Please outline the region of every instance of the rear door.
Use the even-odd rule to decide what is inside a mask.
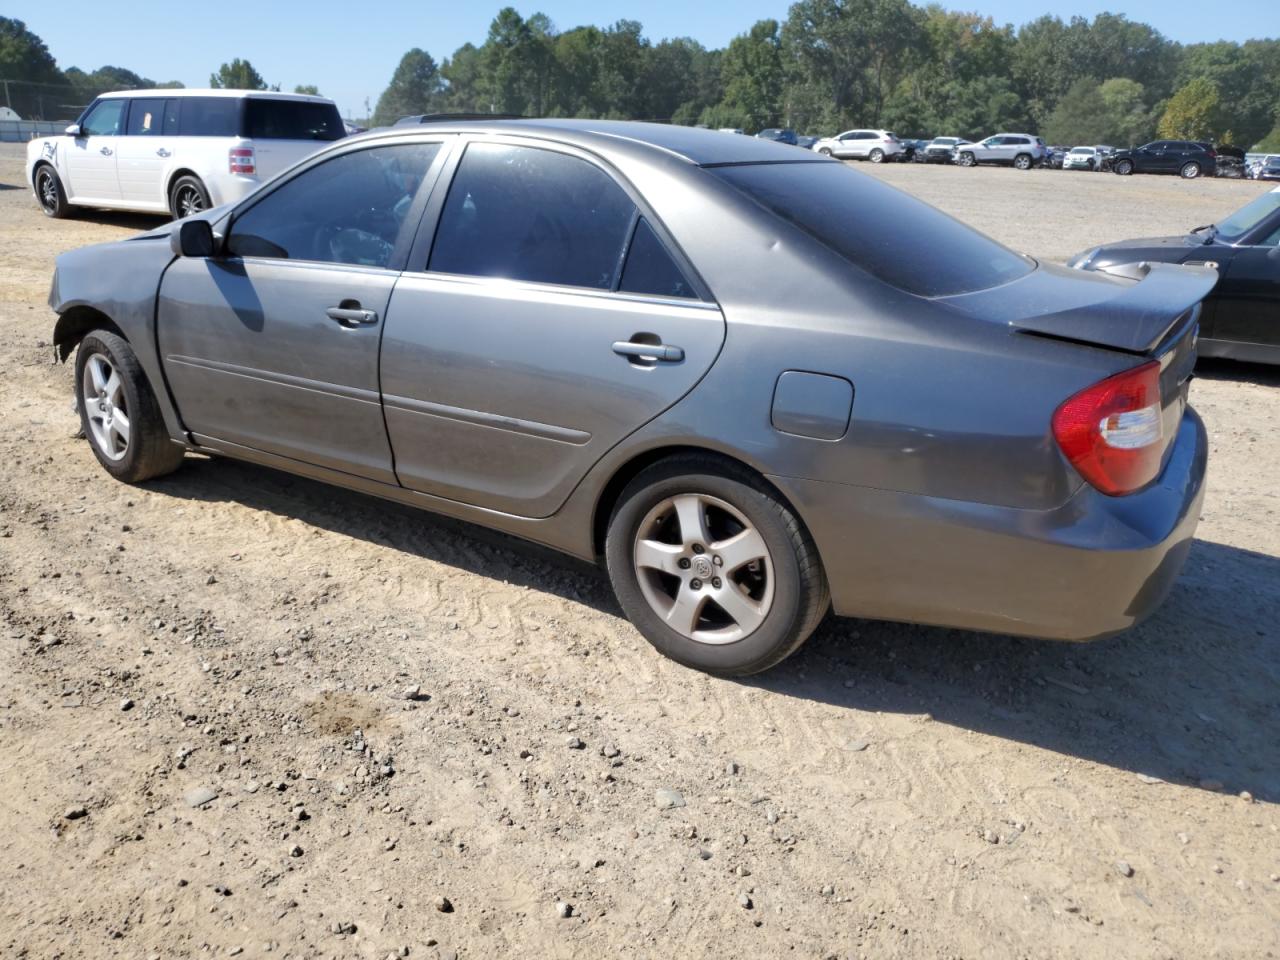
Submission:
[[[81,122],[81,136],[72,139],[65,153],[69,196],[77,202],[92,202],[117,203],[122,199],[117,169],[116,148],[123,127],[128,101],[123,98],[106,98],[98,101],[89,111]]]
[[[384,334],[381,369],[384,407],[399,480],[406,488],[526,517],[549,517],[606,451],[685,395],[712,365],[724,338],[724,321],[687,264],[636,195],[592,156],[563,146],[496,137],[466,144],[447,192],[436,190],[408,268],[393,292]]]
[[[123,135],[117,138],[117,166],[122,198],[132,205],[148,204],[161,209],[167,209],[166,185],[163,178],[175,151],[178,128],[177,100],[173,98],[140,98],[132,100]]]
[[[257,195],[232,219],[225,242],[226,255],[212,259],[180,258],[165,272],[157,299],[159,343],[168,381],[185,426],[200,438],[244,447],[392,484],[395,480],[379,395],[379,344],[391,294],[420,216],[427,186],[439,168],[441,143],[427,140],[368,146],[338,154]]]

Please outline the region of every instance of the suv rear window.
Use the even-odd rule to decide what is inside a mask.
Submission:
[[[244,136],[254,139],[271,139],[333,141],[345,136],[345,128],[335,104],[250,97],[245,100]]]
[[[927,297],[949,296],[1001,285],[1033,271],[1035,263],[927,204],[874,178],[832,161],[721,166],[708,171],[865,271],[906,292]]]

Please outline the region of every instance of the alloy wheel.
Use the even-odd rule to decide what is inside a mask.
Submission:
[[[1188,179],[1193,179],[1199,176],[1200,172],[1200,169],[1198,165],[1194,163],[1188,163],[1183,166],[1181,173],[1182,177]]]
[[[37,184],[40,202],[46,211],[52,212],[57,209],[58,201],[58,189],[56,179],[51,170],[43,169],[39,175]]]
[[[107,357],[102,354],[94,354],[86,361],[82,397],[86,418],[95,446],[105,456],[114,462],[123,459],[129,448],[131,424],[121,377]]]
[[[199,191],[193,186],[188,185],[181,188],[178,193],[176,205],[181,219],[202,211],[204,207],[203,199]]]
[[[707,644],[725,644],[743,639],[760,627],[770,612],[774,597],[774,573],[771,555],[763,537],[742,512],[724,500],[706,494],[686,493],[666,498],[651,509],[637,528],[632,554],[636,577],[644,598],[667,626],[688,639]]]

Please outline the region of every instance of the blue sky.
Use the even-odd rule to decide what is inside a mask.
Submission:
[[[238,56],[249,59],[269,83],[278,83],[287,90],[300,83],[314,83],[348,115],[363,115],[365,97],[375,102],[404,51],[413,46],[423,47],[439,61],[467,41],[482,43],[493,15],[505,4],[460,0],[450,3],[392,0],[370,3],[330,0],[213,5],[135,0],[122,4],[93,0],[59,0],[35,6],[24,0],[6,13],[23,21],[46,42],[60,66],[90,70],[106,64],[122,66],[159,81],[177,79],[190,86],[205,86],[218,64]],[[1222,8],[1230,13],[1216,17],[1208,4],[1174,0],[1119,0],[1115,2],[986,0],[943,2],[944,6],[990,15],[998,22],[1020,24],[1049,11],[1065,19],[1111,11],[1151,24],[1171,39],[1187,43],[1221,39],[1240,41],[1280,35],[1280,9],[1274,0],[1234,0]],[[786,17],[788,0],[593,0],[549,0],[539,4],[513,3],[523,15],[544,11],[561,30],[588,23],[604,26],[622,18],[641,20],[650,39],[690,35],[708,47],[722,46],[757,19]]]

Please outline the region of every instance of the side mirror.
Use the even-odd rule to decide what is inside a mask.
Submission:
[[[75,138],[79,138],[83,136],[83,129],[79,123],[74,123],[67,126],[64,131],[65,135],[70,136]]]
[[[216,246],[212,228],[208,221],[200,219],[178,221],[171,233],[170,240],[171,251],[177,256],[185,257],[208,258],[216,254]]]

